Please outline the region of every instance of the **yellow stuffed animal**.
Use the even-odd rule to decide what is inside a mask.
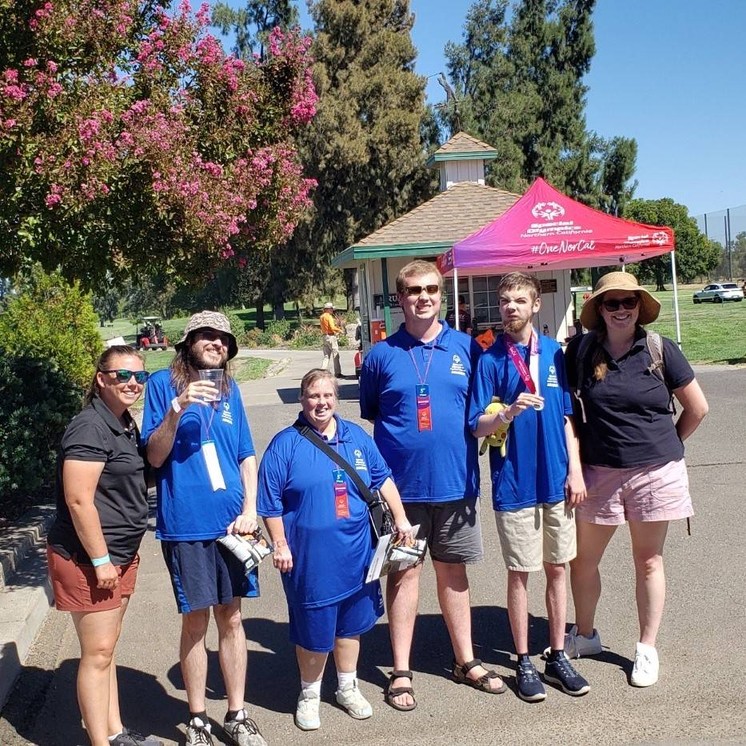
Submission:
[[[480,455],[484,454],[489,446],[500,448],[500,453],[503,458],[506,456],[506,443],[508,434],[509,424],[500,422],[498,428],[490,435],[486,436],[483,440],[480,450]],[[485,414],[493,415],[509,407],[505,404],[497,397],[493,397],[491,402],[485,410]]]

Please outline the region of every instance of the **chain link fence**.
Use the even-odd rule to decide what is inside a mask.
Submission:
[[[700,229],[708,238],[719,243],[723,250],[723,257],[720,265],[712,274],[713,276],[741,280],[746,279],[746,204],[739,206],[693,216]]]

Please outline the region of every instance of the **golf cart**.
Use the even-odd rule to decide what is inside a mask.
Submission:
[[[141,318],[138,323],[138,330],[136,334],[136,342],[135,347],[139,350],[166,350],[169,343],[167,338],[164,333],[160,323],[160,318],[156,316],[147,316]]]

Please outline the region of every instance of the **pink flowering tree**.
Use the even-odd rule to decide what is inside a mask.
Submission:
[[[194,14],[186,0],[174,11],[159,0],[0,0],[0,211],[0,275],[11,275],[32,260],[91,286],[144,273],[165,272],[191,281],[232,263],[242,266],[286,243],[307,208],[314,181],[304,178],[293,140],[315,114],[316,98],[310,74],[309,40],[293,32],[272,31],[265,59],[246,62],[225,54],[219,42],[206,32],[210,12],[205,5]]]

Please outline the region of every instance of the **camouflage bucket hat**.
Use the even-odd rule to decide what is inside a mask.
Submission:
[[[193,315],[188,322],[181,338],[175,345],[175,349],[178,351],[185,345],[189,336],[194,332],[204,329],[210,329],[224,333],[229,337],[229,348],[228,359],[234,358],[238,351],[237,340],[231,330],[229,321],[226,316],[221,313],[213,311],[203,311]]]

